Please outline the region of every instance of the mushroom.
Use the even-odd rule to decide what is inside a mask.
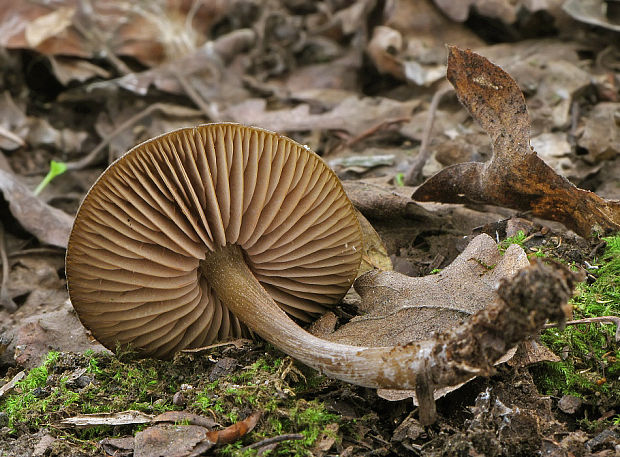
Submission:
[[[222,122],[177,130],[139,144],[110,166],[91,188],[78,211],[68,244],[66,270],[70,299],[81,321],[103,345],[111,349],[130,344],[145,355],[167,359],[180,349],[203,346],[217,339],[242,336],[249,329],[302,362],[330,376],[363,386],[406,389],[415,387],[417,373],[423,372],[431,345],[423,342],[393,347],[357,347],[330,342],[307,333],[290,317],[307,322],[340,299],[353,283],[360,263],[362,244],[360,228],[354,210],[337,177],[318,155],[296,142],[266,130]]]

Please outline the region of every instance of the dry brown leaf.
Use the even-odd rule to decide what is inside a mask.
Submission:
[[[103,68],[85,60],[62,56],[50,56],[49,60],[54,74],[60,83],[66,86],[72,81],[77,81],[82,82],[97,77],[107,79],[111,77],[111,73]]]
[[[159,0],[136,4],[119,0],[112,0],[104,2],[73,0],[58,0],[50,4],[42,2],[15,2],[11,0],[0,0],[0,45],[9,48],[29,48],[48,55],[61,55],[87,58],[105,56],[111,52],[116,55],[125,55],[134,57],[146,65],[156,65],[170,56],[176,56],[180,52],[186,52],[202,44],[210,27],[230,10],[232,2],[222,1],[200,2],[187,26],[188,14],[194,3],[176,0]]]
[[[388,346],[431,338],[434,333],[456,326],[462,321],[495,300],[497,283],[503,278],[511,276],[519,270],[530,265],[525,253],[518,245],[511,245],[503,255],[489,235],[478,235],[450,265],[438,274],[421,277],[410,277],[394,272],[373,271],[359,278],[354,285],[362,300],[360,307],[366,314],[355,318],[325,338],[339,343],[370,346]],[[379,396],[393,402],[412,397],[417,404],[414,390],[400,390],[378,389]],[[462,384],[436,389],[434,393],[435,400],[461,387]],[[496,363],[503,363],[510,359],[516,352],[512,349]]]
[[[68,7],[64,6],[57,9],[47,14],[38,17],[26,25],[24,33],[27,45],[31,48],[36,48],[47,39],[63,33],[71,24],[76,11],[76,7]]]
[[[474,10],[478,15],[490,18],[498,19],[504,24],[512,24],[523,19],[527,12],[532,13],[539,11],[545,11],[553,17],[555,10],[559,8],[564,0],[462,0],[458,1],[450,0],[434,0],[435,4],[449,17],[453,20],[459,22],[463,22],[468,19],[470,10]]]
[[[433,333],[458,325],[462,321],[495,300],[497,283],[500,279],[512,276],[519,270],[530,265],[525,253],[518,245],[513,245],[502,254],[490,236],[483,234],[473,239],[462,253],[447,267],[438,274],[421,277],[410,277],[391,271],[370,271],[356,280],[355,287],[362,300],[359,309],[366,314],[354,318],[327,338],[331,341],[362,346],[391,346],[431,338]]]
[[[112,455],[132,455],[136,457],[164,457],[168,456],[181,457],[196,457],[202,455],[207,451],[215,446],[234,442],[253,429],[260,417],[261,413],[253,413],[244,420],[238,422],[222,430],[209,432],[210,426],[192,424],[186,425],[162,424],[155,425],[137,433],[135,437],[111,438],[105,439],[100,443],[104,450]],[[150,416],[155,423],[159,417],[167,416],[170,421],[177,415],[177,420],[187,420],[204,423],[204,418],[185,412],[178,412],[170,411],[154,418]],[[129,411],[121,413],[114,413],[114,415],[127,415]]]
[[[183,457],[187,457],[201,454],[215,445],[207,438],[207,430],[203,427],[192,425],[176,425],[164,424],[150,427],[135,434],[133,457],[164,457],[168,456]]]
[[[99,445],[105,454],[104,455],[108,456],[121,457],[129,457],[133,456],[134,444],[134,436],[124,436],[126,437],[114,438],[105,438],[99,442]]]
[[[353,135],[357,135],[376,125],[382,119],[390,119],[403,118],[411,115],[413,111],[419,104],[419,100],[410,100],[402,102],[386,98],[374,97],[362,97],[352,96],[343,100],[330,111],[314,114],[309,104],[301,104],[289,109],[268,110],[266,99],[250,99],[229,107],[225,112],[225,117],[243,124],[257,126],[270,130],[280,132],[289,132],[315,130],[343,130]]]
[[[388,254],[386,248],[378,234],[368,220],[356,209],[356,214],[362,230],[363,254],[358,276],[373,269],[388,271],[393,269],[392,263]]]
[[[57,246],[66,248],[73,221],[73,217],[47,204],[38,198],[12,174],[0,169],[0,191],[8,203],[12,214],[26,230],[38,238],[42,242]]]
[[[250,432],[254,428],[261,416],[261,412],[255,412],[245,419],[234,424],[222,430],[208,432],[207,435],[208,439],[213,443],[219,445],[231,443],[236,441],[244,435]]]
[[[605,200],[593,193],[576,187],[543,162],[530,147],[530,125],[524,98],[516,83],[509,75],[480,55],[449,46],[448,78],[454,86],[460,100],[490,136],[493,144],[493,158],[487,163],[468,162],[448,167],[431,177],[414,192],[413,199],[420,201],[438,201],[452,203],[485,203],[531,211],[534,216],[559,221],[583,236],[590,236],[592,231],[601,232],[616,231],[620,229],[620,201]]]
[[[236,77],[222,66],[234,56],[248,49],[255,42],[256,36],[251,29],[240,29],[223,36],[214,41],[209,41],[184,55],[179,56],[175,59],[167,61],[156,67],[137,73],[130,73],[116,80],[107,82],[98,86],[116,85],[140,95],[146,95],[151,86],[163,91],[174,93],[184,93],[183,87],[179,81],[179,74],[183,77],[196,76],[204,82],[210,82],[215,85],[223,79]]]
[[[367,46],[367,51],[380,73],[390,74],[396,78],[418,85],[429,85],[441,78],[445,69],[444,56],[444,42],[457,42],[470,47],[482,46],[483,42],[469,29],[448,19],[428,0],[391,2],[386,8],[386,19],[384,24],[374,28],[372,37]]]
[[[586,119],[583,134],[578,141],[578,145],[588,150],[588,155],[583,158],[594,163],[620,156],[620,129],[618,125],[618,119],[620,119],[620,103],[605,102],[595,105],[589,117]]]

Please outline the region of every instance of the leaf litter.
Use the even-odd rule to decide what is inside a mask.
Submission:
[[[603,254],[596,235],[586,242],[548,219],[558,220],[582,235],[618,229],[616,205],[567,182],[618,199],[617,91],[617,52],[600,33],[573,25],[555,2],[476,2],[420,1],[415,8],[405,2],[237,2],[235,9],[225,2],[156,2],[131,10],[132,21],[122,21],[128,11],[124,2],[110,2],[101,16],[89,16],[89,7],[101,13],[99,3],[65,1],[51,7],[5,7],[0,18],[0,29],[18,23],[1,41],[9,51],[0,56],[12,76],[3,78],[3,102],[0,112],[0,168],[6,171],[2,220],[5,231],[3,294],[16,304],[0,311],[0,369],[7,385],[25,366],[34,374],[50,348],[62,351],[102,350],[84,332],[66,300],[60,250],[39,254],[50,245],[62,245],[63,231],[49,230],[60,218],[69,224],[81,198],[106,165],[138,142],[178,126],[218,120],[232,120],[274,129],[310,146],[336,165],[349,195],[363,215],[366,269],[381,267],[362,276],[335,315],[325,317],[320,334],[366,345],[382,339],[403,344],[445,332],[498,299],[495,283],[526,266],[538,254],[551,253],[586,270]],[[496,373],[490,380],[477,378],[437,402],[439,422],[430,428],[419,424],[431,417],[433,382],[421,378],[425,409],[416,410],[408,399],[386,404],[375,393],[323,379],[299,366],[258,393],[281,399],[275,411],[260,401],[263,417],[252,432],[225,452],[335,453],[343,455],[418,453],[441,455],[458,449],[494,455],[575,450],[603,451],[615,431],[608,419],[614,368],[612,338],[607,341],[612,355],[590,368],[608,378],[571,418],[601,417],[601,421],[578,433],[567,433],[565,416],[557,416],[554,400],[537,393],[527,364],[537,360],[535,339],[520,347],[508,365],[493,366],[502,339],[492,338],[492,355],[476,373]],[[504,85],[513,104],[499,97],[486,99],[500,114],[513,112],[513,121],[476,126],[458,106],[452,92],[439,86],[445,72],[445,42],[472,48],[502,66],[506,74],[489,64],[460,66],[485,69],[470,86],[475,99]],[[231,377],[241,376],[259,355],[275,351],[255,344],[243,349],[221,345],[190,354],[174,369],[191,380],[190,367],[198,363],[208,372],[220,364]],[[434,175],[445,166],[480,169],[477,193],[456,192],[440,184],[429,202],[414,201],[434,178],[417,189],[401,186],[407,171],[414,170],[418,180]],[[226,426],[252,414],[250,397],[234,397],[252,385],[225,377],[221,387],[208,390],[211,408],[192,412],[212,414]],[[55,432],[31,424],[7,431],[0,413],[0,445],[62,455]],[[522,248],[513,245],[502,255],[495,244],[505,236],[515,236],[514,209],[548,220],[527,227]],[[150,435],[130,428],[135,437],[100,446],[102,451],[124,455],[161,452],[144,446]],[[177,382],[175,392],[153,391],[152,398],[182,411],[195,396]],[[49,183],[39,198],[29,196],[45,174],[51,159],[68,164],[68,172]],[[200,450],[205,431],[186,429],[184,456]],[[599,12],[576,12],[568,1],[564,8],[577,19],[605,27],[611,20],[585,17]],[[55,398],[65,388],[52,377],[40,393]],[[62,208],[66,213],[21,213],[14,208],[21,200],[22,208]],[[46,425],[89,411],[66,407]],[[152,431],[173,443],[178,424]],[[20,380],[7,389],[5,397],[27,392]],[[459,180],[448,167],[439,173],[462,184],[472,176]],[[476,120],[488,106],[467,106]],[[84,363],[64,374],[87,376]],[[420,302],[437,315],[420,318]],[[306,401],[321,401],[329,411],[322,413]],[[379,392],[394,399],[412,393]],[[500,141],[507,131],[520,141]],[[483,230],[492,238],[466,236]],[[138,363],[130,360],[123,369],[129,373]],[[21,197],[7,189],[22,185]],[[231,354],[242,363],[225,365]],[[530,133],[538,155],[529,151]],[[90,388],[71,387],[82,396]],[[129,403],[108,413],[132,409]],[[485,133],[492,137],[492,151],[485,141]],[[187,402],[173,403],[173,393]],[[156,415],[142,404],[141,413]],[[469,104],[457,87],[458,98]]]

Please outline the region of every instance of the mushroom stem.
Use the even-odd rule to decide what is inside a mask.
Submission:
[[[255,277],[247,265],[241,248],[236,245],[228,245],[220,249],[207,253],[206,258],[201,261],[201,270],[222,302],[253,331],[289,355],[331,377],[366,387],[383,388],[414,389],[416,384],[416,374],[423,370],[423,361],[427,360],[432,345],[423,342],[391,347],[360,347],[334,343],[314,336],[302,329],[279,307]]]

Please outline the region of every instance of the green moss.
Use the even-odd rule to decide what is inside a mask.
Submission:
[[[575,326],[567,326],[564,330],[550,329],[542,333],[542,341],[564,360],[560,362],[548,363],[533,369],[537,384],[543,393],[557,395],[570,394],[589,399],[597,403],[620,404],[620,353],[615,338],[616,327],[612,324],[595,323]],[[604,254],[589,272],[597,278],[592,284],[582,283],[578,285],[576,294],[572,301],[575,319],[604,316],[620,316],[620,235],[606,239],[607,247]]]
[[[212,418],[223,426],[231,425],[256,411],[262,411],[262,418],[256,428],[241,440],[216,451],[222,455],[256,455],[256,450],[240,452],[245,445],[275,436],[290,433],[301,433],[304,439],[281,442],[271,455],[312,455],[313,447],[322,436],[336,433],[334,423],[346,429],[339,416],[329,411],[324,403],[316,400],[317,392],[342,388],[337,381],[330,380],[307,368],[295,364],[293,360],[270,346],[263,347],[259,345],[251,350],[239,350],[233,354],[241,365],[233,373],[215,380],[209,379],[213,361],[222,356],[223,349],[216,349],[208,355],[181,355],[174,361],[138,360],[130,353],[124,353],[119,357],[89,352],[81,355],[51,352],[41,366],[31,370],[23,380],[0,400],[0,410],[7,412],[14,435],[31,432],[43,426],[50,426],[50,433],[62,438],[63,445],[87,451],[89,455],[94,454],[98,441],[106,437],[134,434],[146,426],[101,426],[84,429],[57,429],[57,425],[63,418],[86,413],[116,412],[132,409],[155,414],[171,409],[184,409]],[[184,383],[190,386],[182,389],[186,407],[173,407],[172,398]],[[80,373],[91,382],[76,384],[75,379]]]
[[[50,352],[41,366],[30,370],[26,377],[16,385],[13,391],[0,400],[0,408],[8,414],[10,427],[14,429],[18,426],[33,429],[71,414],[119,411],[126,409],[135,409],[146,412],[155,413],[171,409],[171,401],[158,404],[153,403],[160,397],[159,392],[165,391],[164,382],[153,361],[145,361],[136,365],[128,366],[114,358],[105,355],[88,352],[81,356]],[[90,377],[91,382],[83,388],[67,386],[70,377],[82,367],[87,368],[83,372]]]
[[[515,244],[519,245],[521,248],[525,249],[524,242],[526,239],[525,231],[519,230],[516,235],[512,236],[513,237],[508,237],[502,241],[498,244],[498,248],[503,254],[507,250],[510,245]]]

